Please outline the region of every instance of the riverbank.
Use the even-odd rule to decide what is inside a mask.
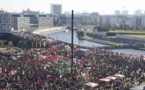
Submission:
[[[33,31],[34,34],[43,35],[45,35],[57,32],[62,31],[64,31],[64,27],[52,27],[54,28],[42,29]]]
[[[98,39],[94,39],[91,37],[85,35],[84,37],[78,37],[81,39],[93,42],[104,44],[114,46],[121,46],[126,45],[128,44],[119,43],[107,41],[102,40]]]

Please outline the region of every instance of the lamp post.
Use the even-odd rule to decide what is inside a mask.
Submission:
[[[72,52],[71,59],[71,76],[73,76],[73,47],[74,49],[73,40],[73,9],[72,11],[72,16],[71,29],[71,54]]]

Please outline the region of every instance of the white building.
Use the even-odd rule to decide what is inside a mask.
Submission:
[[[122,13],[122,15],[128,15],[128,10],[123,10]]]
[[[133,16],[131,16],[127,15],[129,16],[123,15],[119,16],[118,17],[118,22],[120,22],[125,25],[133,25]]]
[[[91,18],[93,23],[94,21],[94,25],[95,24],[99,23],[99,13],[97,12],[93,12],[95,13],[91,13]]]
[[[136,26],[141,26],[142,24],[141,16],[134,16],[133,19],[133,25]]]
[[[123,24],[128,25],[133,25],[133,16],[126,16],[124,19],[125,23]]]
[[[39,15],[38,20],[38,28],[40,29],[44,28],[48,28],[53,27],[53,18],[51,17],[46,16],[48,15],[42,16]]]
[[[1,11],[0,12],[0,32],[10,32],[11,30],[11,14],[7,12]]]
[[[19,31],[26,30],[30,30],[30,18],[28,17],[24,17],[23,15],[19,14],[12,14],[11,21],[12,28],[15,28],[13,29]]]
[[[142,13],[143,12],[139,9],[135,11],[134,15],[141,15]]]
[[[141,16],[141,26],[145,26],[145,16]]]
[[[121,13],[121,11],[119,10],[115,10],[115,15],[120,15]]]
[[[116,25],[118,24],[119,17],[117,16],[113,16],[113,15],[109,17],[109,24]]]

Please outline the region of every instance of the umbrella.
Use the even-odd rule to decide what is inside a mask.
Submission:
[[[99,80],[99,81],[104,82],[110,82],[112,80],[108,78],[102,78],[100,79]]]
[[[116,77],[123,78],[126,76],[119,74],[116,74],[112,76]]]
[[[97,83],[89,82],[84,84],[86,85],[84,86],[87,86],[93,88],[97,87],[99,85]]]
[[[108,76],[109,77],[105,77],[112,80],[116,80],[117,78],[118,77]]]

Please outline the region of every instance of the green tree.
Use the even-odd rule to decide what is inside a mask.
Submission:
[[[84,36],[84,32],[82,31],[77,31],[77,35],[80,37],[83,37]]]
[[[113,30],[113,26],[110,24],[108,24],[109,29],[112,30]]]
[[[0,47],[4,46],[3,42],[4,41],[0,40]]]

